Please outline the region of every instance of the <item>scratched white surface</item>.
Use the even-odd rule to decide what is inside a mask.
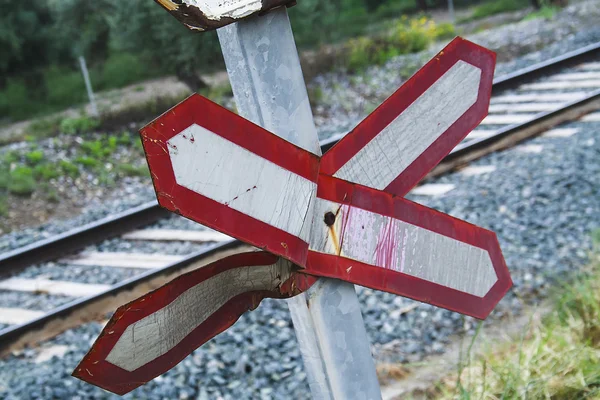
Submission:
[[[466,62],[460,60],[387,126],[333,175],[337,177],[377,189],[384,189],[476,102],[478,94],[481,75],[480,69]]]
[[[498,279],[487,251],[408,223],[351,206],[338,204],[317,198],[315,204],[316,213],[312,226],[310,249],[321,253],[337,254],[335,240],[329,233],[329,229],[323,221],[324,214],[329,211],[337,214],[335,229],[340,240],[341,256],[371,265],[393,270],[477,296],[483,297]]]
[[[302,239],[308,243],[308,229],[302,229],[309,210],[309,204],[316,191],[316,184],[269,161],[197,125],[193,124],[189,127],[168,141],[169,152],[177,183],[193,191]]]
[[[208,19],[219,20],[224,17],[237,18],[241,18],[260,10],[262,6],[262,0],[183,0],[183,3],[198,8]]]
[[[166,353],[178,344],[197,327],[232,298],[245,292],[259,290],[274,290],[282,283],[289,278],[291,270],[291,263],[280,259],[276,264],[263,266],[241,267],[225,271],[208,279],[184,292],[172,302],[159,310],[127,327],[105,360],[128,371],[133,371]]]

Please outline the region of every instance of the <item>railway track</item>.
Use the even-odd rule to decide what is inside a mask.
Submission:
[[[161,285],[181,274],[249,247],[217,232],[202,229],[199,225],[188,224],[195,229],[165,229],[159,221],[172,217],[153,201],[125,212],[117,214],[46,240],[0,255],[0,355],[53,336],[69,328],[88,321],[102,319],[119,305]],[[583,120],[600,121],[600,114],[589,113],[600,109],[600,47],[599,43],[497,79],[494,83],[489,116],[458,146],[454,149],[429,176],[436,176],[461,167],[491,152],[512,146],[528,138],[544,133],[548,135],[567,136],[574,133],[571,129],[553,128],[564,122],[577,119],[586,114]],[[115,285],[58,280],[32,271],[36,266],[50,261],[58,268],[82,270],[92,268],[126,271]],[[44,295],[62,299],[58,306],[46,307],[42,310],[30,310],[14,304],[2,304],[2,293],[23,293],[27,296],[40,296],[39,303],[44,303]],[[147,248],[145,252],[78,252],[87,246],[97,244],[111,238],[142,248]],[[196,243],[186,255],[157,254],[154,247],[142,243],[170,243],[175,242]],[[411,192],[418,195],[440,195],[452,189],[452,185],[423,183]],[[466,174],[493,173],[493,166],[463,169]],[[321,142],[324,152],[344,135],[338,135]],[[534,152],[541,149],[529,148]]]

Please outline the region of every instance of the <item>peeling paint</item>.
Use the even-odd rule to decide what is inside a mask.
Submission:
[[[296,3],[292,0],[154,0],[190,30],[201,31],[212,30],[232,23],[257,13],[264,13],[274,8],[286,5],[290,6]]]

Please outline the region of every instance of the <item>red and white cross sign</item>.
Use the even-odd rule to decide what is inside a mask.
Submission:
[[[167,284],[169,298],[154,292],[119,310],[74,374],[80,378],[118,393],[124,393],[169,369],[192,350],[232,324],[246,310],[255,308],[262,297],[288,297],[308,288],[318,276],[334,278],[407,297],[484,319],[513,284],[494,233],[402,198],[487,115],[496,55],[490,51],[458,37],[321,158],[292,144],[198,95],[193,95],[142,129],[141,134],[158,200],[163,207],[264,250],[256,255],[243,255],[197,273],[196,277]]]

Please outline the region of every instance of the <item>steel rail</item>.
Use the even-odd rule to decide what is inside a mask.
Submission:
[[[8,327],[0,331],[0,355],[53,336],[67,329],[98,318],[125,302],[129,301],[167,282],[175,276],[249,246],[237,240],[231,240],[194,253],[175,263],[131,278],[99,294],[70,302],[28,323]],[[0,256],[0,273],[17,269],[75,251],[89,244],[113,237],[143,225],[149,224],[170,215],[153,201],[62,234],[15,250]],[[540,113],[531,120],[521,124],[509,126],[487,137],[459,144],[427,177],[440,175],[485,155],[536,135],[560,123],[577,118],[600,107],[600,89],[582,99],[570,103],[556,110]],[[542,63],[522,71],[525,75],[538,77],[543,68],[552,68],[553,64]],[[572,53],[575,58],[590,57],[586,52],[599,52],[600,43]],[[320,143],[324,152],[340,140],[341,134]],[[506,85],[513,80],[523,81],[520,75],[497,78],[498,84]],[[557,63],[566,63],[565,57],[559,57]]]
[[[492,95],[496,95],[500,92],[512,89],[527,81],[531,81],[555,72],[598,57],[597,53],[600,51],[600,42],[598,42],[581,48],[530,66],[518,70],[512,73],[506,74],[493,80]]]

